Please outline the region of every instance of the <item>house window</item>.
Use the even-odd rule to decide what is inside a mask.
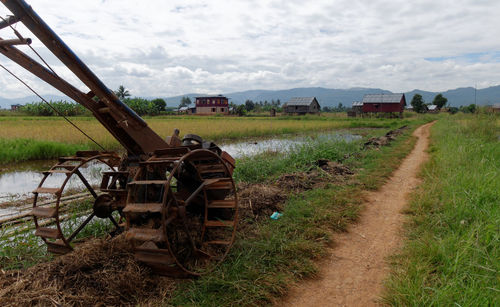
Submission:
[[[215,113],[216,113],[216,108],[211,108],[212,112]]]
[[[225,112],[225,108],[220,108],[221,113],[222,112]]]

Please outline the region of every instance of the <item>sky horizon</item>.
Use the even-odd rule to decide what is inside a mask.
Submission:
[[[395,92],[408,92],[414,89],[437,92],[463,87],[485,88],[500,85],[500,41],[493,39],[500,26],[500,1],[485,0],[473,1],[421,1],[410,3],[395,0],[381,1],[344,0],[316,1],[309,3],[294,1],[234,1],[229,5],[223,1],[148,1],[147,7],[140,1],[122,0],[56,1],[33,0],[27,1],[41,17],[94,72],[112,90],[123,84],[135,96],[157,96],[168,97],[191,93],[226,93],[250,90],[278,90],[303,87],[319,87],[341,89],[357,87],[386,89]],[[50,63],[58,74],[82,90],[88,90],[20,23],[17,28],[24,36],[34,39],[32,46]],[[10,69],[42,94],[60,95],[58,91],[45,84],[0,54],[0,63]],[[0,68],[0,97],[17,98],[33,95],[23,86]],[[5,28],[0,31],[0,37],[4,39],[13,38],[12,30]],[[0,5],[0,15],[4,17],[10,13],[5,6]],[[27,46],[20,46],[21,50],[33,57]]]

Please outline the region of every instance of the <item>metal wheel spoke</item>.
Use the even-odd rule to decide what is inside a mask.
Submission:
[[[80,179],[92,195],[95,198],[99,197],[93,188],[88,182],[78,169],[75,172]]]
[[[114,219],[112,215],[110,215],[109,218],[110,220],[114,225],[118,230],[120,227],[116,220]]]
[[[85,219],[85,220],[71,235],[67,240],[69,242],[71,242],[82,229],[90,222],[95,215],[93,212]]]

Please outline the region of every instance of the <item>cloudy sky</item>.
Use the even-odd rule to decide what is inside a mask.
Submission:
[[[256,89],[285,89],[297,87],[325,87],[330,88],[375,87],[400,92],[415,89],[438,91],[474,85],[481,88],[500,84],[500,40],[497,35],[500,28],[500,0],[414,0],[377,0],[277,1],[255,0],[248,1],[156,0],[141,1],[123,0],[28,0],[34,9],[53,29],[112,90],[123,84],[135,96],[171,96],[189,93],[223,93]],[[0,69],[0,96],[12,98],[32,95],[4,71]],[[57,92],[28,74],[0,54],[0,63],[12,69],[42,94],[57,94]],[[74,77],[47,52],[39,42],[35,41],[32,46],[44,56],[59,74],[72,81],[83,90]],[[4,39],[14,37],[11,29],[2,29],[0,35]],[[35,37],[21,26],[17,27],[27,37]],[[0,4],[0,15],[5,16],[10,12]],[[24,45],[21,50],[30,52]]]

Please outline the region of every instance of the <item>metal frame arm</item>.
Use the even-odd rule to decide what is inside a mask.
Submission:
[[[145,121],[125,104],[111,91],[103,83],[49,27],[24,0],[0,0],[14,15],[16,20],[20,20],[48,49],[90,89],[89,95],[84,94],[12,46],[0,46],[0,52],[12,60],[87,108],[92,111],[94,115],[106,128],[130,153],[137,155],[150,153],[157,149],[170,147],[167,143],[147,125]],[[91,98],[95,95],[100,99],[96,104]]]

